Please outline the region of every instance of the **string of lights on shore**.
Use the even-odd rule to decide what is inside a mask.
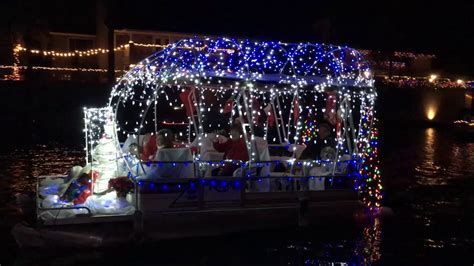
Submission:
[[[78,50],[67,52],[63,52],[51,50],[29,49],[30,48],[23,47],[19,44],[17,44],[14,49],[14,52],[23,53],[27,53],[41,55],[46,56],[69,57],[73,57],[80,56],[78,57],[89,56],[93,56],[101,54],[106,54],[111,50],[104,48],[96,48],[84,50]],[[118,46],[114,48],[115,52],[124,50],[132,46],[140,47],[159,48],[164,48],[168,45],[138,43],[130,41],[129,43]]]
[[[109,50],[105,48],[96,48],[83,50],[67,51],[68,52],[51,50],[29,49],[17,43],[13,50],[14,65],[0,65],[2,69],[10,68],[15,72],[6,79],[20,80],[19,71],[28,67],[20,65],[20,53],[29,53],[33,55],[38,55],[58,57],[86,57],[109,53]],[[394,85],[398,87],[413,87],[426,85],[424,81],[413,77],[407,77],[395,79],[386,79],[381,81],[382,84]],[[100,72],[107,72],[107,69],[85,68],[55,67],[34,66],[31,68],[35,70],[60,71]],[[147,43],[141,43],[130,41],[129,43],[120,45],[114,48],[114,51],[123,51],[131,46],[151,48],[157,48],[164,49],[170,45]],[[437,58],[432,54],[428,54],[396,51],[392,54],[398,58],[408,58],[416,60],[425,58],[430,59]],[[370,65],[386,68],[390,67],[396,69],[401,69],[406,67],[405,62],[396,62],[382,61],[382,62],[371,60]],[[455,81],[447,81],[437,80],[429,83],[437,84],[438,87],[442,88],[465,87],[465,83],[459,79]],[[367,56],[381,52],[370,50],[358,49],[357,51],[363,55]],[[232,48],[226,52],[233,53]],[[123,70],[116,70],[116,72],[123,72]],[[198,47],[193,47],[193,49],[199,49]],[[201,47],[202,50],[206,47]]]
[[[110,50],[106,48],[95,48],[84,50],[77,50],[66,52],[51,50],[30,49],[17,44],[12,51],[15,53],[29,53],[34,55],[38,55],[58,57],[85,57],[99,55],[108,53]],[[169,45],[139,43],[131,41],[129,43],[120,45],[114,48],[114,52],[122,51],[131,47],[132,46],[138,47],[155,48],[159,48],[164,49]],[[228,50],[227,52],[231,53],[233,50]]]
[[[81,68],[61,67],[52,67],[38,66],[34,66],[28,67],[30,66],[16,65],[0,65],[0,69],[27,70],[29,67],[33,70],[37,70],[56,71],[62,71],[83,72],[96,72],[105,73],[109,71],[108,69],[92,68]],[[123,70],[115,70],[116,73],[121,73],[126,72]]]
[[[389,77],[384,78],[379,81],[381,85],[385,86],[403,88],[429,87],[444,88],[467,88],[472,85],[468,85],[473,81],[466,81],[459,79],[453,81],[449,79],[441,79],[436,75],[430,75],[430,77],[397,77],[387,78]]]
[[[14,47],[14,51],[22,53],[30,52],[28,53],[49,56],[68,57],[81,56],[92,56],[100,54],[104,54],[109,52],[109,48],[95,48],[82,50],[66,51],[68,52],[43,49],[36,49],[24,47],[20,44],[18,44]],[[169,45],[160,44],[146,43],[140,43],[132,41],[129,41],[129,43],[120,45],[114,48],[114,51],[121,51],[126,49],[131,46],[153,48],[165,48]],[[402,52],[397,51],[393,52],[394,57],[401,58],[420,59],[424,58],[431,59],[436,58],[436,55],[432,54],[428,54],[408,52]],[[369,55],[375,53],[380,53],[379,51],[375,51],[362,49],[358,49],[358,53],[359,52],[364,55]]]
[[[409,52],[405,52],[395,51],[394,53],[393,51],[393,56],[397,58],[407,58],[416,60],[421,59],[432,59],[436,58],[436,55],[432,54],[417,53]],[[366,56],[369,56],[375,54],[379,54],[382,52],[378,51],[363,49],[359,49],[358,51],[362,54]]]

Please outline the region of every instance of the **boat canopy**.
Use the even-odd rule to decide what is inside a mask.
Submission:
[[[351,48],[326,44],[304,43],[260,42],[223,38],[192,38],[181,40],[159,51],[137,64],[120,79],[113,89],[109,101],[109,106],[115,126],[117,143],[122,143],[131,136],[136,137],[149,133],[154,134],[164,128],[171,129],[175,139],[185,146],[208,133],[229,129],[237,120],[242,125],[250,160],[259,160],[254,155],[256,150],[255,137],[261,137],[269,144],[285,146],[294,145],[304,145],[311,141],[316,142],[318,124],[329,123],[336,142],[337,159],[344,155],[356,157],[360,150],[360,143],[366,140],[371,124],[376,93],[369,64],[357,50]]]
[[[250,82],[266,82],[276,84],[297,84],[301,86],[311,85],[365,87],[372,87],[373,81],[369,65],[358,51],[352,48],[325,44],[309,43],[256,42],[248,40],[240,40],[223,38],[207,39],[192,38],[179,41],[156,53],[134,66],[120,81],[113,92],[112,97],[120,96],[125,98],[130,92],[124,84],[131,85],[136,84],[138,79],[146,84],[154,83],[154,85],[176,83],[201,84],[205,81],[209,84],[226,79]]]

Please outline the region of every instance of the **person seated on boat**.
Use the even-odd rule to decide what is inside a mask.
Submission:
[[[335,138],[331,135],[332,129],[329,123],[323,122],[317,126],[317,136],[316,140],[309,142],[304,149],[301,154],[297,159],[302,160],[323,160],[327,159],[325,154],[334,150],[335,144]],[[294,173],[303,171],[295,166],[292,171]]]
[[[129,154],[137,155],[138,145],[137,137],[133,135],[129,135],[125,141],[122,146],[122,150],[123,154]]]
[[[270,192],[272,184],[271,183],[272,179],[270,178],[271,166],[268,162],[271,161],[269,149],[267,140],[265,138],[265,130],[263,126],[258,124],[253,126],[253,131],[254,139],[253,143],[256,149],[256,158],[257,164],[253,165],[256,166],[251,168],[256,170],[255,175],[261,178],[248,182],[248,190],[255,192]],[[263,163],[257,163],[259,162],[265,162]]]
[[[317,125],[317,139],[308,143],[298,159],[303,160],[322,160],[322,152],[331,152],[336,146],[335,138],[332,133],[332,128],[329,123],[324,122]]]
[[[189,146],[191,148],[192,152],[196,154],[200,154],[201,160],[208,160],[221,159],[223,158],[222,154],[216,151],[213,144],[216,140],[220,142],[225,142],[228,138],[226,137],[227,133],[224,129],[218,130],[209,129],[203,134],[199,134],[193,141]]]
[[[146,173],[144,177],[145,179],[168,178],[189,177],[193,175],[193,164],[188,163],[193,160],[190,147],[175,147],[173,144],[174,135],[170,129],[162,129],[157,132],[156,136],[157,150],[155,155],[150,159],[156,163],[146,164],[143,165]]]
[[[244,162],[249,160],[246,142],[243,137],[243,133],[242,128],[240,124],[233,124],[230,130],[230,139],[224,142],[220,143],[218,139],[214,140],[213,146],[216,150],[220,152],[224,152],[224,159],[229,160],[239,160]],[[227,163],[223,166],[213,171],[213,175],[226,176],[232,176],[235,170],[241,166],[229,163]]]
[[[322,123],[317,126],[318,133],[317,138],[314,142],[310,142],[305,149],[301,155],[299,159],[306,160],[312,160],[333,161],[336,156],[336,149],[335,151],[336,143],[335,138],[332,133],[332,127],[327,123]],[[304,169],[302,173],[307,176],[316,177],[308,180],[308,189],[317,191],[318,190],[325,190],[326,185],[327,181],[323,176],[327,176],[330,172],[331,169],[330,164],[325,165],[323,162],[323,164],[309,167],[309,169]]]
[[[161,129],[155,134],[148,133],[144,136],[143,141],[143,147],[141,155],[141,159],[145,161],[153,160],[155,157],[158,149],[167,148],[173,148],[173,140],[174,136],[172,131],[169,129]]]
[[[173,148],[173,144],[174,136],[173,132],[169,129],[162,129],[157,132],[157,143],[158,149],[167,148]]]
[[[157,150],[156,135],[151,133],[146,133],[141,139],[141,145],[139,145],[141,149],[139,149],[140,153],[140,159],[144,161],[147,161],[152,160]]]
[[[138,149],[138,145],[137,143],[133,143],[129,145],[128,146],[128,151],[129,153],[138,157],[139,154]]]

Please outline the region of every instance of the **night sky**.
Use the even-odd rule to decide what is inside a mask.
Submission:
[[[441,4],[431,2],[419,3],[415,1],[352,1],[345,3],[338,1],[288,1],[284,2],[270,1],[188,1],[175,1],[167,0],[159,1],[143,0],[139,1],[122,0],[109,2],[109,14],[108,23],[118,29],[127,28],[173,31],[204,34],[244,37],[255,39],[293,41],[311,41],[347,45],[352,47],[385,51],[407,51],[437,54],[440,62],[448,72],[474,75],[474,58],[472,50],[474,39],[474,1],[446,1]],[[95,33],[95,22],[92,18],[95,14],[95,0],[72,1],[52,0],[41,1],[23,0],[23,1],[2,1],[2,19],[9,24],[42,24],[54,31],[65,31]]]

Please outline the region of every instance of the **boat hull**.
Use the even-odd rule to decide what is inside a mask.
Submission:
[[[254,201],[262,202],[262,194],[247,195],[247,205],[237,205],[233,202],[205,205],[198,208],[178,209],[137,211],[134,215],[120,216],[80,217],[50,221],[34,228],[21,224],[17,224],[12,231],[18,245],[23,248],[89,248],[106,247],[143,242],[194,237],[202,237],[222,235],[233,233],[257,230],[267,230],[287,227],[308,226],[327,220],[352,219],[354,215],[364,209],[362,203],[358,201],[356,192],[347,190],[322,191],[311,193],[308,198],[300,197],[299,199],[293,196],[290,201],[272,197],[274,202],[252,203],[252,195]],[[154,202],[148,202],[149,207]]]

